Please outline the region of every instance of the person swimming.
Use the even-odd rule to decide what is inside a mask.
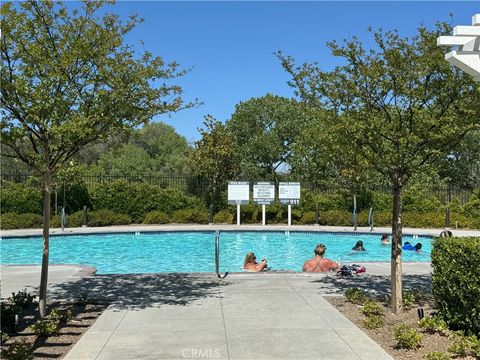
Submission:
[[[244,262],[244,270],[254,272],[261,272],[266,270],[268,266],[267,263],[266,259],[261,259],[263,260],[259,263],[256,262],[256,257],[254,253],[249,251],[246,255]]]
[[[366,250],[363,245],[363,241],[359,240],[360,241],[357,241],[355,245],[352,249],[354,251],[366,251]]]
[[[381,244],[383,245],[387,245],[389,244],[389,240],[388,235],[384,234],[383,234],[381,238]]]

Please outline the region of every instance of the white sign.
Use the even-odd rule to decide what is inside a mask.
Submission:
[[[296,205],[300,204],[300,182],[279,182],[279,203],[286,205]]]
[[[228,204],[236,204],[238,205],[249,204],[249,194],[250,196],[249,187],[249,182],[232,181],[228,183]]]
[[[256,182],[253,186],[253,190],[254,204],[261,205],[269,205],[273,204],[275,197],[275,187],[273,183],[269,182]]]

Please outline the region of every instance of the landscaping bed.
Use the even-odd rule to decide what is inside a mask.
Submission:
[[[423,301],[410,303],[399,315],[393,315],[389,310],[385,302],[376,300],[375,302],[379,305],[383,325],[376,328],[366,328],[364,321],[367,317],[363,312],[364,305],[352,303],[345,297],[327,297],[326,299],[338,310],[354,323],[394,358],[402,360],[419,359],[435,360],[458,359],[471,360],[480,358],[480,343],[478,339],[471,341],[466,337],[461,336],[457,333],[447,329],[441,331],[429,330],[419,327],[419,318],[417,312],[419,308],[423,309],[425,317],[436,314],[433,308],[433,299],[429,298]],[[418,345],[411,348],[400,346],[394,335],[394,328],[400,324],[405,324],[410,325],[412,329],[416,331],[415,336],[420,334],[421,340],[419,340]],[[411,345],[415,343],[411,337],[405,342]]]
[[[80,338],[97,319],[102,313],[106,309],[107,305],[103,304],[83,302],[77,302],[73,303],[58,303],[49,305],[49,309],[50,315],[53,308],[61,314],[68,314],[68,318],[65,318],[57,323],[59,331],[54,334],[48,335],[35,333],[34,328],[34,324],[39,320],[37,307],[30,307],[22,310],[21,316],[18,317],[18,321],[15,325],[15,331],[3,328],[1,349],[2,353],[1,359],[60,359],[64,357]],[[49,330],[52,323],[50,321],[45,328]]]

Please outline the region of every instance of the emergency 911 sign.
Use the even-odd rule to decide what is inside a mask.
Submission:
[[[296,205],[300,204],[300,182],[279,182],[279,203],[285,205]]]

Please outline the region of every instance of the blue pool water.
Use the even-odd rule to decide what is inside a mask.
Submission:
[[[77,236],[51,236],[50,241],[50,264],[80,264],[96,267],[99,274],[115,274],[169,272],[215,272],[214,251],[214,232],[169,232],[168,233],[112,234]],[[390,261],[391,246],[380,245],[380,235],[298,232],[222,232],[220,244],[220,270],[232,272],[241,271],[245,255],[249,251],[255,252],[257,259],[266,258],[270,267],[276,270],[287,270],[300,271],[305,260],[313,256],[313,249],[318,242],[327,246],[326,257],[342,263],[361,263],[367,261]],[[1,239],[1,264],[41,264],[42,242],[40,237],[29,238]],[[406,236],[402,240],[415,244],[420,241],[423,245],[421,253],[403,251],[403,261],[430,262],[431,239],[426,237],[413,238]],[[366,252],[352,252],[351,249],[358,240],[363,241]]]

